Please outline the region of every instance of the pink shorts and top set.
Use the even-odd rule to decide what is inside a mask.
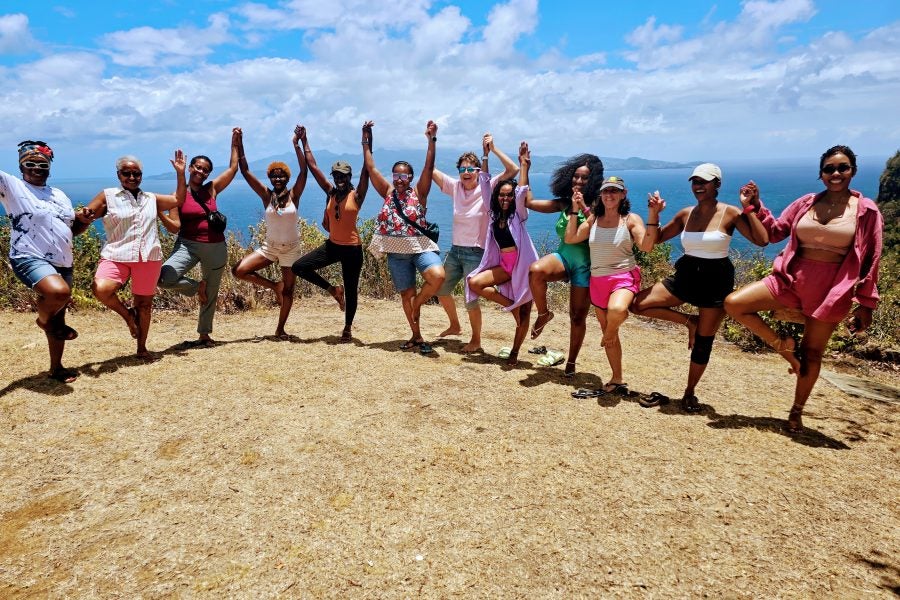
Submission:
[[[842,216],[833,219],[826,224],[819,223],[811,209],[818,195],[809,194],[798,199],[788,206],[777,219],[763,205],[758,214],[773,244],[790,236],[787,246],[774,260],[772,273],[762,280],[776,299],[787,307],[800,310],[804,316],[826,322],[838,323],[848,315],[854,301],[873,310],[878,302],[877,282],[882,243],[883,219],[874,202],[851,190],[857,201],[855,211],[849,206]],[[802,258],[797,254],[800,249],[828,250],[844,256],[841,262],[833,263]]]

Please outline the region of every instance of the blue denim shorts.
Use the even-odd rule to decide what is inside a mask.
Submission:
[[[398,293],[410,288],[414,288],[416,283],[415,279],[416,271],[423,273],[430,268],[442,265],[439,253],[430,251],[412,254],[402,253],[391,253],[387,255],[387,263],[395,289]]]
[[[480,265],[485,249],[477,247],[468,247],[453,245],[445,257],[444,264],[446,279],[438,291],[437,296],[448,296],[452,294],[458,282],[475,270]],[[478,305],[478,299],[465,303],[468,310]]]
[[[14,258],[10,257],[10,263],[15,274],[20,281],[28,287],[32,289],[43,279],[51,275],[61,275],[71,289],[73,279],[73,267],[58,267],[41,258],[33,257],[22,257]]]

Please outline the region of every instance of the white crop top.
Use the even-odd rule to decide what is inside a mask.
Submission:
[[[721,217],[716,229],[712,231],[694,232],[682,231],[680,238],[685,254],[694,257],[710,259],[719,259],[728,257],[729,249],[732,236],[720,231],[721,224],[727,209],[723,209]]]

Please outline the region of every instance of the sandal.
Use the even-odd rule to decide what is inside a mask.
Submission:
[[[565,361],[565,355],[561,352],[553,350],[548,350],[546,354],[539,359],[538,358],[537,364],[545,367],[551,367],[559,365]]]
[[[340,337],[339,342],[342,343],[348,343],[352,341],[352,333],[350,328],[344,328]]]
[[[42,324],[37,318],[35,322],[38,327],[47,333],[53,338],[64,341],[70,341],[76,339],[78,335],[77,331],[73,328],[64,324],[48,323]]]
[[[599,397],[605,394],[602,389],[580,388],[574,392],[572,392],[571,397],[578,399],[583,399]]]
[[[786,432],[792,435],[796,435],[802,433],[803,430],[802,417],[803,406],[799,406],[793,405],[789,413],[787,424],[785,428]]]
[[[428,343],[424,341],[418,344],[419,348],[420,355],[427,355],[433,353],[433,347]]]
[[[602,387],[603,394],[610,394],[626,396],[629,392],[628,388],[627,383],[619,383],[609,382]]]
[[[407,350],[415,348],[419,346],[424,342],[420,341],[416,341],[415,339],[411,339],[401,344],[400,349],[403,350]]]
[[[642,397],[638,399],[639,405],[645,408],[649,408],[667,404],[670,402],[670,398],[658,392],[653,392],[646,398]]]
[[[502,347],[498,352],[498,357],[502,359],[507,359],[511,356],[512,348],[510,347]]]
[[[532,354],[539,355],[546,354],[547,350],[546,346],[541,345],[543,346],[537,346],[527,351]]]
[[[78,371],[60,366],[52,370],[48,375],[49,378],[62,383],[71,383],[75,381],[79,375]]]
[[[800,368],[800,361],[798,355],[798,350],[795,339],[789,336],[778,336],[768,344],[790,364],[789,374],[799,374]]]
[[[540,336],[545,327],[554,317],[554,313],[548,310],[547,312],[538,314],[534,325],[531,331],[531,339],[535,339]]]
[[[702,408],[699,403],[699,400],[696,395],[687,395],[682,398],[682,408],[685,412],[689,413],[694,414],[701,412]]]
[[[576,375],[575,367],[576,363],[573,361],[567,361],[565,365],[564,376],[568,378],[572,378]]]

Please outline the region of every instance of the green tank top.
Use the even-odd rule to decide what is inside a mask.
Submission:
[[[561,241],[557,251],[567,263],[573,266],[580,266],[585,265],[589,266],[590,262],[590,255],[589,244],[587,240],[573,244],[566,243],[564,239],[569,217],[564,209],[560,214],[555,226],[556,232]],[[579,227],[588,218],[583,214],[579,212],[577,218]]]

